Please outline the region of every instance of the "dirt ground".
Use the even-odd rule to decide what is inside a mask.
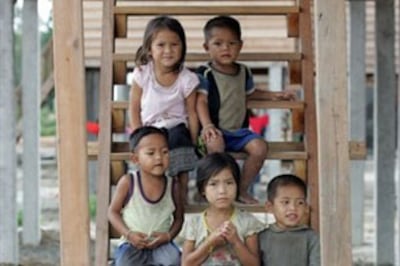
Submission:
[[[20,265],[29,266],[55,266],[60,265],[60,254],[58,204],[58,199],[59,193],[58,188],[57,169],[54,149],[45,147],[42,152],[41,187],[40,189],[42,209],[41,218],[42,240],[39,246],[24,246],[21,241],[19,254],[20,258]],[[372,244],[374,231],[372,208],[372,174],[367,170],[365,178],[366,183],[365,190],[365,225],[364,232],[365,243],[361,246],[353,247],[353,255],[354,265],[358,265],[362,266],[373,265],[373,248]],[[17,172],[18,188],[17,198],[19,207],[22,208],[22,199],[23,201],[22,190],[23,180],[20,168]],[[94,226],[92,223],[91,228],[91,235],[94,236]],[[22,241],[22,228],[20,228],[20,238]],[[93,255],[94,239],[91,244]]]

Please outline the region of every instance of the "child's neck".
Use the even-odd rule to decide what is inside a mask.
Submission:
[[[238,65],[234,62],[231,64],[227,65],[217,64],[217,63],[213,61],[211,64],[212,68],[213,68],[219,72],[223,73],[224,74],[233,75],[237,74],[238,70]]]
[[[213,206],[209,206],[206,210],[207,217],[208,216],[212,216],[212,217],[224,219],[225,217],[225,220],[230,218],[232,216],[234,209],[234,207],[232,206],[223,209],[219,208],[214,208]]]
[[[177,78],[178,74],[178,72],[171,69],[155,68],[154,69],[155,77],[158,83],[163,86],[168,87],[174,84]]]

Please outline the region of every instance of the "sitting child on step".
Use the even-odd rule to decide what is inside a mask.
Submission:
[[[183,223],[183,207],[179,193],[179,183],[173,178],[165,176],[165,172],[169,165],[168,138],[164,130],[149,126],[145,126],[135,130],[130,137],[130,147],[132,154],[131,160],[138,166],[138,171],[132,174],[128,174],[121,177],[117,185],[116,190],[108,210],[108,217],[111,224],[122,236],[118,247],[115,252],[115,266],[144,265],[180,265],[180,252],[178,248],[172,241],[179,232]]]
[[[258,238],[261,256],[262,265],[275,266],[320,266],[320,247],[319,238],[315,232],[303,223],[306,215],[308,206],[306,201],[307,195],[307,190],[305,182],[297,176],[289,174],[284,174],[275,177],[269,183],[267,189],[267,195],[266,210],[273,214],[276,222],[260,233]]]

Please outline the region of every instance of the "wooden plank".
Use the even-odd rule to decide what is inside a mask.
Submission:
[[[24,2],[23,9],[22,59],[22,81],[23,95],[22,99],[23,107],[23,138],[23,174],[24,178],[23,187],[24,198],[23,203],[23,213],[24,220],[29,222],[23,223],[23,243],[31,245],[38,245],[41,239],[40,220],[40,181],[41,177],[40,170],[40,157],[39,150],[40,128],[40,64],[39,60],[40,52],[38,23],[37,0]]]
[[[15,131],[16,103],[14,87],[13,68],[14,63],[13,50],[13,1],[0,1],[0,49],[1,53],[0,68],[0,123],[1,127],[0,134],[0,211],[1,218],[0,227],[0,264],[9,264],[16,265],[19,263],[18,258],[18,247],[17,218],[16,189],[17,185],[16,180],[16,163],[17,159],[15,145],[15,139],[16,135]]]
[[[321,264],[325,266],[352,265],[351,239],[350,199],[348,141],[347,83],[346,32],[345,8],[345,0],[332,1],[328,0],[315,0],[315,5],[316,61],[317,114],[318,112],[318,140],[319,154],[318,154],[320,213]]]
[[[265,213],[265,205],[263,204],[250,205],[246,205],[238,203],[235,203],[236,206],[240,209],[242,209],[252,213]],[[203,211],[207,208],[208,205],[207,204],[203,204],[199,203],[201,204],[189,204],[184,206],[185,213],[199,213]]]
[[[301,62],[301,78],[303,87],[304,97],[306,104],[304,115],[305,131],[304,139],[307,144],[307,150],[309,157],[307,161],[307,182],[310,193],[310,217],[311,227],[317,231],[319,231],[319,198],[318,153],[318,148],[317,143],[318,139],[317,132],[317,128],[315,100],[314,76],[313,37],[311,23],[311,0],[298,0],[301,11],[299,15],[300,41],[299,45],[304,58]]]
[[[293,52],[294,53],[276,52],[268,52],[263,53],[240,53],[238,60],[241,61],[266,62],[264,61],[283,61],[281,62],[290,61],[294,61],[303,59],[301,53],[297,53]],[[185,58],[187,62],[195,61],[198,62],[204,62],[209,60],[209,56],[205,53],[188,53]],[[118,53],[113,56],[114,61],[134,61],[136,55],[132,54],[126,54]]]
[[[349,83],[350,129],[350,139],[361,141],[365,143],[366,139],[366,101],[365,62],[365,1],[349,1],[350,15],[349,17],[350,21],[349,45],[350,49],[349,54]],[[364,182],[365,162],[361,160],[359,161],[354,161],[350,162],[351,198],[352,245],[362,245],[364,241]]]
[[[298,13],[294,13],[292,14],[288,14],[286,18],[287,18],[287,33],[288,37],[292,37],[295,38],[299,37],[299,17]]]
[[[304,109],[304,102],[302,101],[267,101],[263,100],[253,99],[254,100],[249,100],[248,103],[249,108],[262,109]],[[121,109],[125,110],[129,107],[129,103],[126,101],[114,101],[112,104],[112,108],[120,110]]]
[[[375,265],[395,265],[395,241],[396,229],[394,224],[396,213],[395,169],[396,147],[396,131],[398,94],[396,89],[395,58],[395,9],[394,0],[375,1],[375,28],[376,38],[375,42],[376,56],[374,99],[374,154],[375,176],[375,194],[374,215],[376,218],[375,250],[376,258]]]
[[[295,156],[302,160],[306,158],[304,144],[300,142],[268,142],[268,145],[270,152],[268,156],[278,157],[279,156],[285,157],[283,159],[287,158],[292,159],[296,159],[289,156]],[[349,155],[352,160],[365,160],[367,153],[366,144],[362,142],[350,141],[349,144]],[[112,150],[114,159],[129,159],[129,143],[125,142],[121,142],[119,143],[112,143]],[[87,146],[88,156],[89,160],[96,160],[98,155],[98,141],[88,141]],[[244,154],[238,152],[235,156],[243,158]],[[115,155],[120,153],[125,153],[125,155]],[[286,155],[282,155],[286,152],[289,153]],[[299,153],[294,153],[295,152],[301,152]],[[291,151],[293,154],[290,154]]]
[[[88,204],[89,200],[88,193],[86,146],[86,132],[85,125],[86,121],[85,90],[83,35],[82,2],[77,0],[69,1],[54,1],[54,41],[55,75],[57,112],[58,164],[58,173],[60,184],[60,218],[61,222],[60,235],[60,243],[61,265],[90,265],[90,238]]]
[[[296,6],[257,6],[253,5],[239,6],[212,6],[170,6],[162,8],[158,6],[117,6],[113,8],[114,14],[139,15],[285,15],[291,13],[297,13],[300,9]]]
[[[126,38],[127,36],[127,26],[128,26],[127,22],[128,20],[126,15],[119,15],[115,16],[115,38]]]
[[[112,10],[116,0],[103,0],[103,7],[102,40],[101,72],[100,79],[99,106],[99,123],[101,129],[99,135],[99,151],[98,164],[97,195],[96,231],[95,261],[95,265],[102,266],[108,265],[109,243],[109,224],[107,216],[107,211],[110,199],[110,171],[111,173],[110,162],[111,134],[111,107],[113,80],[113,64],[112,55],[114,51],[114,20]]]

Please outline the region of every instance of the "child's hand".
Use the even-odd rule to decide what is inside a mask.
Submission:
[[[218,137],[218,136],[222,136],[222,132],[218,129],[212,125],[213,126],[205,127],[201,132],[201,136],[205,143],[206,143],[213,140],[211,139]]]
[[[147,248],[148,242],[149,244],[148,237],[146,234],[139,232],[132,232],[128,234],[127,239],[130,242],[138,249],[142,249]]]
[[[286,91],[278,92],[274,92],[272,96],[272,100],[295,100],[296,98],[296,91],[290,90],[284,90]]]
[[[222,234],[222,228],[218,228],[211,233],[208,238],[210,243],[213,247],[216,247],[227,244]]]
[[[234,224],[230,221],[225,221],[221,226],[221,231],[222,235],[228,242],[233,244],[240,240],[240,239],[237,233],[237,230]]]
[[[170,241],[170,234],[167,232],[154,232],[148,237],[148,241],[149,241],[146,247],[149,249],[153,249],[157,247]]]

